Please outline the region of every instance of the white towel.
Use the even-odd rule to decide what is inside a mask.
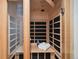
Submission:
[[[46,50],[50,47],[50,44],[48,43],[42,42],[44,43],[41,43],[37,46],[41,49]]]

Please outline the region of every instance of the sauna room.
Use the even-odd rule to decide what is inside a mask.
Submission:
[[[65,14],[64,11],[65,9],[66,11],[68,10],[63,8],[65,7],[69,7],[68,6],[64,6],[63,3],[64,0],[63,1],[61,0],[28,0],[30,1],[26,0],[8,0],[7,4],[8,16],[8,24],[7,22],[8,26],[7,25],[8,29],[8,38],[7,36],[8,40],[7,44],[8,50],[7,48],[8,52],[7,51],[8,55],[8,59],[65,59],[65,56],[69,58],[67,59],[70,59],[70,54],[66,55],[65,52],[70,53],[70,48],[69,43],[71,42],[64,39],[68,39],[70,38],[68,34],[70,33],[65,33],[65,30],[66,31],[70,31],[68,30],[70,29],[66,30],[63,29],[68,27],[64,24],[67,23],[68,23],[67,25],[68,25],[70,24],[67,21],[68,20],[69,21],[67,17],[67,20],[66,20],[64,20],[67,15],[68,14]],[[67,42],[67,45],[65,45],[66,43],[63,43],[66,41]],[[63,37],[65,36],[64,33],[66,34],[66,37],[68,38]],[[65,15],[64,17],[64,13]],[[65,21],[67,22],[63,22]],[[70,28],[69,26],[68,28]],[[64,27],[65,26],[67,27]]]

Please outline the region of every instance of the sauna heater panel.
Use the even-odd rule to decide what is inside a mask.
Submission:
[[[42,42],[46,42],[46,22],[39,22],[31,21],[30,24],[30,35],[31,41],[29,42],[33,43],[37,43],[37,42],[41,43]]]

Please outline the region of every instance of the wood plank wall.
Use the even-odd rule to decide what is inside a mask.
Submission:
[[[7,40],[8,42],[7,35],[7,30],[8,32],[7,27],[8,29],[7,24],[7,20],[8,22],[7,15],[7,0],[0,0],[0,59],[8,59],[8,53],[7,46],[8,48],[7,43],[8,43]]]
[[[71,47],[72,41],[72,37],[73,33],[72,35],[71,33],[73,29],[71,29],[72,25],[71,27],[72,18],[72,14],[71,16],[72,12],[72,0],[64,0],[64,9],[65,7],[64,11],[65,9],[64,20],[64,31],[65,37],[64,35],[65,40],[63,41],[65,41],[64,45],[65,51],[65,59],[72,59],[71,56],[72,58],[71,54],[72,56],[72,47],[71,49],[72,45]]]

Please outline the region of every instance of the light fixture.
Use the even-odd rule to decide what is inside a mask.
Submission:
[[[44,12],[46,10],[42,9],[41,8],[41,12]]]

